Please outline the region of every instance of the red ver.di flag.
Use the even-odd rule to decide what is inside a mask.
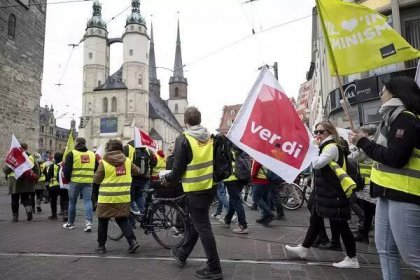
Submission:
[[[281,177],[287,182],[293,182],[300,172],[301,172],[309,166],[312,160],[318,152],[318,148],[312,145],[311,141],[311,137],[292,104],[275,78],[265,67],[261,72],[230,130],[227,137],[236,145],[247,153],[257,161]]]
[[[11,147],[5,159],[5,164],[11,169],[12,169],[15,174],[15,178],[18,179],[24,172],[33,168],[33,164],[30,162],[29,158],[14,135],[12,135]]]
[[[140,130],[139,128],[135,127],[134,147],[137,148],[145,147],[150,149],[155,152],[157,152],[158,146],[156,141],[146,133]]]

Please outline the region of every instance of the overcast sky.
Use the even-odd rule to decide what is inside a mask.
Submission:
[[[189,105],[197,106],[202,112],[203,124],[213,131],[219,126],[223,105],[243,103],[257,75],[259,66],[277,61],[279,65],[279,80],[287,95],[296,98],[301,83],[305,82],[305,76],[310,64],[311,38],[311,15],[314,0],[260,0],[244,4],[244,0],[141,0],[141,13],[145,17],[149,31],[153,20],[156,58],[156,65],[173,69],[176,37],[176,27],[179,11],[183,61],[186,66],[183,72],[189,83]],[[82,39],[87,21],[92,15],[92,1],[61,4],[51,4],[59,0],[48,0],[44,67],[41,106],[53,104],[56,111],[56,117],[69,113],[57,121],[59,126],[68,127],[73,113],[78,123],[81,114],[82,100],[82,76],[83,44],[73,49],[68,44],[76,44]],[[131,5],[131,0],[99,0],[102,4],[102,18],[108,22],[109,37],[121,37],[124,30],[126,17],[132,12],[130,8],[113,20],[110,20]],[[122,44],[113,44],[111,48],[111,74],[122,65]],[[168,82],[172,72],[158,68],[158,77],[161,82],[161,94],[164,99],[168,98]],[[234,44],[233,43],[251,34],[253,29],[256,34]],[[291,23],[283,24],[297,19],[301,19]],[[63,84],[60,88],[57,83]]]

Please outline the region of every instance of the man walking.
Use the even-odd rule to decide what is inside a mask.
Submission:
[[[92,222],[93,210],[91,197],[92,195],[92,186],[94,173],[98,166],[94,152],[88,150],[86,146],[86,140],[83,138],[76,138],[74,150],[68,153],[65,159],[63,172],[66,180],[70,182],[68,191],[69,195],[68,222],[62,226],[66,229],[74,229],[75,227],[74,223],[75,221],[77,199],[81,193],[82,194],[84,202],[86,222],[84,232],[91,232],[92,228]]]
[[[207,259],[207,266],[196,271],[195,275],[200,278],[207,279],[223,279],[216,243],[212,230],[209,217],[209,209],[217,191],[213,188],[213,143],[206,128],[201,126],[201,114],[197,108],[193,107],[189,107],[185,112],[184,119],[187,129],[184,133],[177,137],[175,144],[174,159],[174,164],[171,172],[162,178],[162,184],[175,183],[181,180],[184,192],[186,193],[189,212],[191,219],[191,223],[186,235],[186,239],[183,245],[179,248],[173,248],[172,252],[177,262],[180,266],[184,266],[188,257],[195,246],[199,237],[203,246]]]

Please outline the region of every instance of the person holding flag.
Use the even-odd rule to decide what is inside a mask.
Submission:
[[[30,196],[35,190],[35,185],[39,177],[40,169],[39,171],[39,166],[36,162],[35,158],[28,152],[28,145],[24,143],[19,144],[13,134],[12,141],[12,146],[5,160],[6,165],[3,170],[6,175],[11,194],[12,222],[18,222],[19,210],[19,200],[25,208],[27,216],[27,220],[30,221],[33,219],[33,210],[31,204]]]
[[[337,230],[340,234],[345,247],[347,256],[340,262],[332,264],[339,268],[359,268],[359,263],[356,254],[356,245],[353,234],[349,226],[348,221],[351,217],[350,203],[349,198],[352,186],[355,187],[354,181],[345,173],[346,159],[341,147],[339,137],[336,129],[332,123],[328,121],[317,123],[315,133],[321,154],[313,160],[312,164],[314,171],[314,197],[315,201],[311,204],[311,209],[310,224],[304,242],[300,245],[293,247],[286,244],[285,249],[292,254],[304,259],[307,257],[310,248],[316,239],[323,224],[323,218],[330,218],[331,228]]]

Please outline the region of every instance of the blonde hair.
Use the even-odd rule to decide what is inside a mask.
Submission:
[[[322,125],[326,131],[330,133],[334,141],[340,146],[341,146],[341,143],[340,138],[336,129],[333,123],[329,121],[322,121],[318,123],[317,123],[315,127],[316,128],[320,125]]]

